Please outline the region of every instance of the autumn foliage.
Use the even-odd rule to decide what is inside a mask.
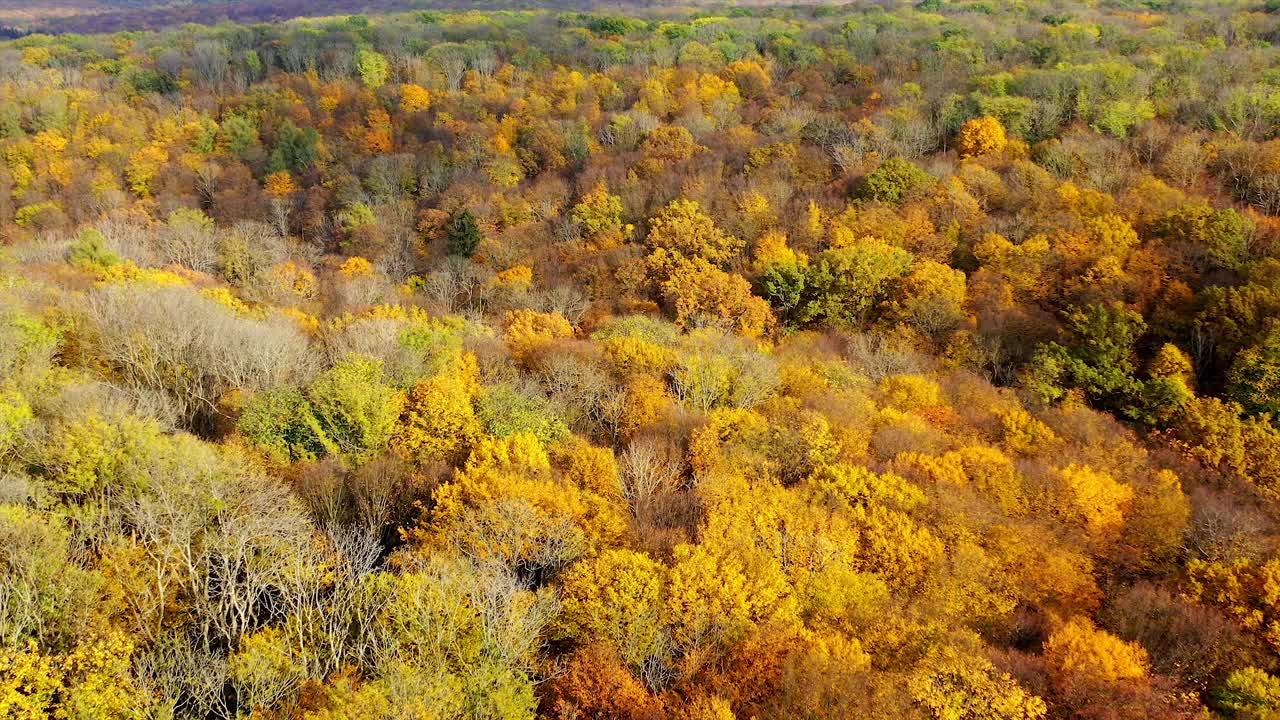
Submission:
[[[0,44],[0,718],[420,720],[995,720],[1260,719],[1280,716],[1280,45],[1276,2],[923,2],[537,10],[428,10],[89,35],[28,34]],[[197,2],[155,17],[204,17]]]

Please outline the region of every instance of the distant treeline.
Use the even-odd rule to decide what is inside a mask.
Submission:
[[[704,2],[672,2],[668,0],[634,0],[606,3],[583,0],[483,0],[468,2],[453,0],[376,0],[355,4],[347,0],[242,0],[230,2],[211,2],[180,6],[156,5],[50,18],[33,25],[30,31],[54,34],[73,33],[87,34],[162,29],[187,23],[216,24],[221,22],[252,23],[277,22],[299,17],[341,14],[356,11],[372,13],[414,9],[442,9],[507,10],[527,9],[580,10],[607,7],[637,9],[668,6],[708,5]],[[20,37],[29,33],[13,28],[0,28],[0,38]],[[772,3],[756,0],[734,4],[741,5],[771,5]],[[790,5],[806,5],[812,3],[794,2]]]

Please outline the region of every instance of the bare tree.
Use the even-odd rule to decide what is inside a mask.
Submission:
[[[288,319],[262,320],[244,316],[186,287],[116,286],[101,287],[90,294],[85,313],[94,332],[93,348],[118,374],[126,387],[140,397],[155,392],[168,401],[177,421],[189,423],[217,413],[219,399],[232,389],[256,390],[303,382],[316,369],[316,357],[307,340]]]
[[[652,499],[657,495],[677,489],[682,473],[682,461],[678,450],[669,443],[653,438],[643,437],[632,441],[620,458],[620,478],[622,495],[630,505],[634,516],[639,517],[643,515]]]

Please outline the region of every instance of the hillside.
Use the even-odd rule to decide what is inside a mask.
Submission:
[[[1250,2],[883,2],[840,6],[440,10],[375,4],[357,16],[320,3],[238,3],[230,21],[207,24],[216,4],[47,18],[50,27],[128,30],[112,34],[34,34],[0,45],[0,718],[139,718],[605,720],[1278,718],[1280,710],[1280,7]]]

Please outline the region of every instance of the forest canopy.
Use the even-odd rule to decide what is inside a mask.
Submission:
[[[0,44],[0,717],[582,720],[1280,718],[1280,6],[1276,2],[927,0],[838,6],[418,11],[93,34],[32,34]]]

